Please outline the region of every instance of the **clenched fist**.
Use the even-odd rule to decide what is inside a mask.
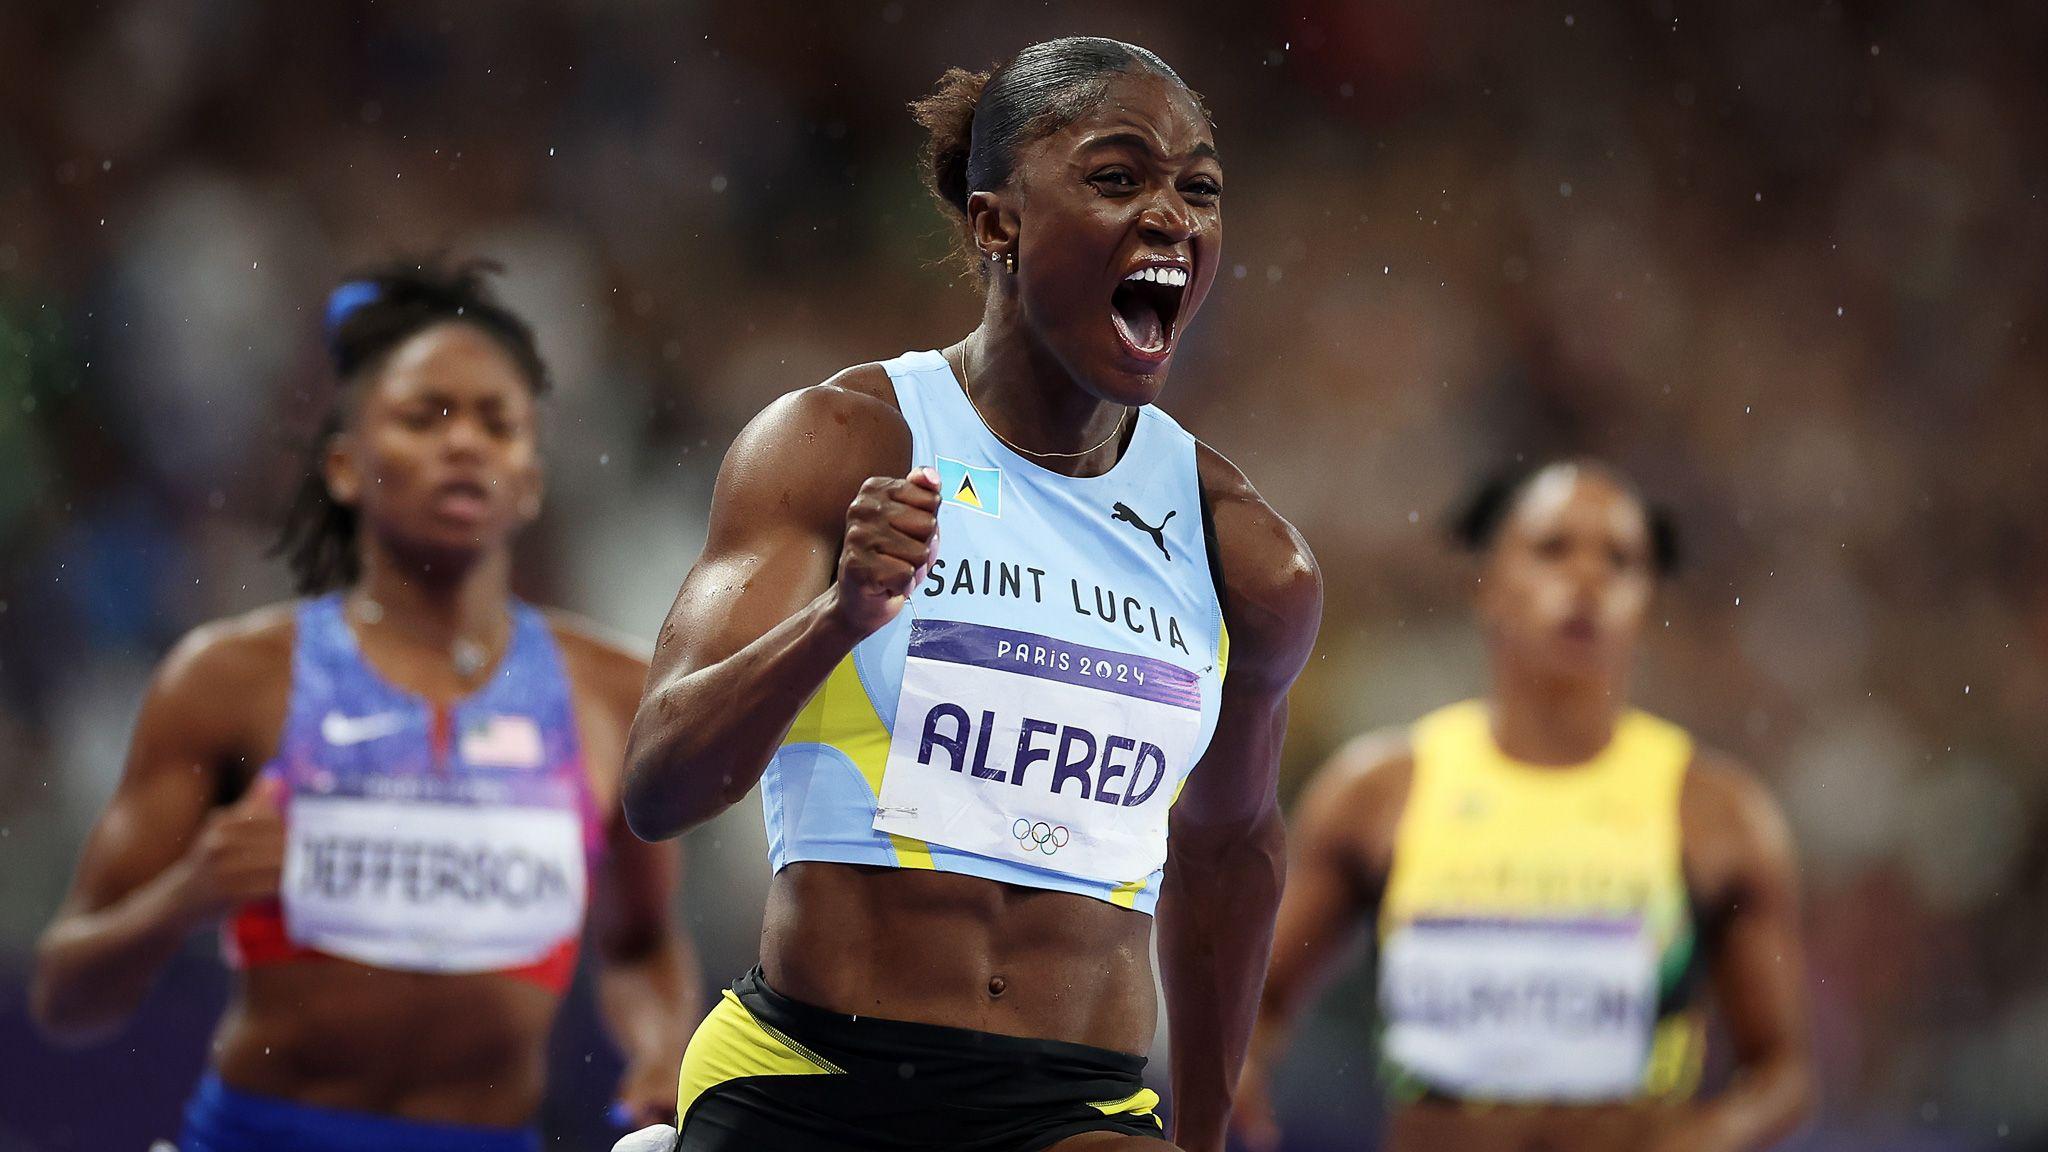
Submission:
[[[865,637],[895,618],[936,556],[938,540],[939,482],[936,470],[922,466],[901,479],[878,477],[867,479],[849,508],[835,591],[834,613],[856,634]]]
[[[179,865],[183,873],[179,887],[183,905],[194,920],[212,920],[243,904],[277,897],[280,890],[285,850],[285,823],[282,808],[286,790],[280,779],[260,776],[235,803],[210,813]]]

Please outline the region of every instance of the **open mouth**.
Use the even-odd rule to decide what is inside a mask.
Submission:
[[[434,493],[434,506],[439,512],[465,520],[481,520],[488,512],[490,505],[490,495],[487,487],[482,483],[471,480],[454,480],[438,486]]]
[[[1188,281],[1189,271],[1185,266],[1160,264],[1141,267],[1124,278],[1113,292],[1111,302],[1113,321],[1120,337],[1131,351],[1145,359],[1162,360],[1170,349],[1175,333],[1175,325]]]

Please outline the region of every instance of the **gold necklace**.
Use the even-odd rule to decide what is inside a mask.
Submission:
[[[996,430],[979,408],[972,394],[971,385],[964,348],[961,353],[960,366],[963,392],[976,416],[988,431],[1007,447],[1016,452],[1035,459],[1064,459],[1085,457],[1099,451],[1118,437],[1132,409],[1125,405],[1116,425],[1108,436],[1091,448],[1076,452],[1041,452],[1028,449],[1015,443]]]

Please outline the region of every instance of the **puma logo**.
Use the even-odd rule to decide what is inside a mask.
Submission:
[[[1132,508],[1120,501],[1113,505],[1112,519],[1127,523],[1150,536],[1155,544],[1170,563],[1172,556],[1164,541],[1164,531],[1167,523],[1177,514],[1177,510],[1170,511],[1158,526],[1148,525]]]

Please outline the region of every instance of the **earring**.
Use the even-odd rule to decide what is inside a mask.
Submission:
[[[1016,255],[1014,250],[1009,250],[1004,253],[1004,260],[1006,271],[1013,275],[1017,272],[1017,264]]]

